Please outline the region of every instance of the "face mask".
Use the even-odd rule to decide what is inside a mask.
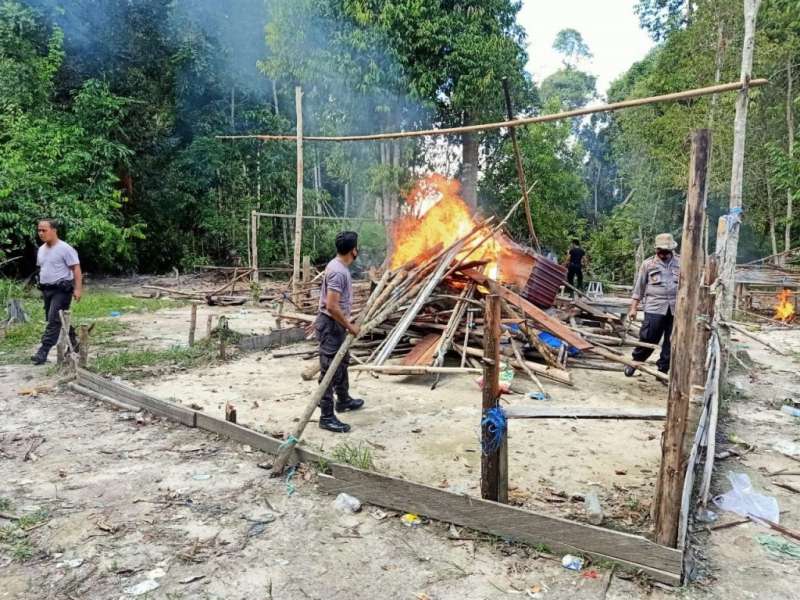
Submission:
[[[659,251],[658,250],[657,255],[662,261],[670,260],[669,259],[672,255],[672,251]]]

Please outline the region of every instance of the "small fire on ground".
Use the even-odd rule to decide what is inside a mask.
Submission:
[[[791,298],[791,290],[785,289],[778,294],[778,302],[775,307],[775,319],[787,323],[792,322],[795,317],[795,308]]]
[[[404,214],[395,221],[392,230],[392,253],[389,267],[395,269],[431,252],[438,245],[445,249],[471,232],[479,223],[466,203],[460,196],[460,183],[437,174],[432,174],[419,180],[407,196]],[[493,279],[502,280],[501,258],[505,255],[510,258],[514,252],[512,243],[500,234],[487,238],[491,231],[486,227],[473,236],[473,245],[468,245],[459,258],[467,257],[466,262],[487,261],[484,273]],[[484,240],[479,248],[474,246]]]

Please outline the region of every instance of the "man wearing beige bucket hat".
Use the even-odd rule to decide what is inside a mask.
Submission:
[[[680,257],[674,252],[677,245],[671,233],[663,233],[656,236],[655,241],[656,254],[643,262],[638,273],[632,295],[632,300],[628,315],[631,321],[635,320],[640,303],[644,311],[644,319],[640,329],[639,341],[657,345],[663,339],[660,355],[656,364],[659,371],[665,373],[669,371],[671,351],[671,336],[678,288],[680,268]],[[640,347],[633,349],[633,360],[643,362],[652,354],[653,349]],[[632,377],[636,371],[633,367],[625,366],[625,376]]]

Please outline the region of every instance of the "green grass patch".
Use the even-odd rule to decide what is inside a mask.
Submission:
[[[49,513],[42,509],[30,514],[21,516],[17,521],[0,529],[0,550],[4,554],[9,555],[13,560],[22,562],[31,558],[35,553],[35,549],[31,541],[27,530],[41,523],[49,518]],[[10,500],[3,498],[7,503],[7,507],[11,506]]]
[[[180,306],[180,302],[164,299],[141,299],[106,291],[94,291],[87,289],[79,303],[72,302],[71,315],[73,325],[94,323],[95,327],[92,333],[92,346],[101,346],[126,329],[126,325],[112,317],[112,313],[126,314],[130,313],[153,312],[164,308]],[[36,290],[24,290],[17,282],[0,278],[0,321],[7,319],[6,307],[8,300],[12,298],[21,299],[25,310],[31,320],[27,323],[13,325],[6,330],[4,336],[0,338],[0,365],[26,362],[28,357],[40,341],[45,325],[43,306],[40,293]]]
[[[332,453],[332,458],[337,462],[351,465],[364,470],[374,470],[374,465],[373,456],[370,448],[360,443],[356,445],[346,442],[342,442],[333,448]]]
[[[13,509],[13,504],[9,498],[4,497],[0,497],[0,512],[9,512]]]
[[[192,347],[174,346],[168,349],[152,350],[146,349],[125,351],[99,356],[92,364],[92,371],[104,375],[125,375],[129,380],[145,374],[140,372],[147,367],[160,366],[174,368],[191,368],[206,364],[213,360],[218,350],[203,339]]]

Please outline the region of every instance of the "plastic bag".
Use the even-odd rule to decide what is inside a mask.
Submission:
[[[730,491],[713,499],[714,503],[722,510],[733,512],[743,517],[751,516],[764,519],[779,524],[779,509],[777,501],[774,497],[761,494],[755,492],[748,476],[743,473],[736,473],[728,471],[727,476],[733,487]]]

